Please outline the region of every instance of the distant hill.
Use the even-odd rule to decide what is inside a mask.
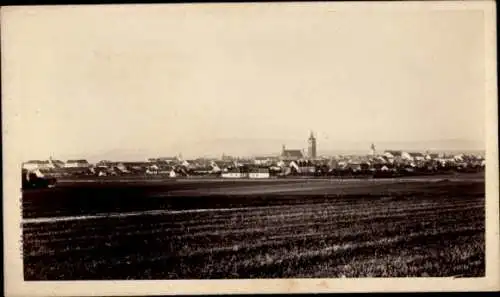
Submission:
[[[485,152],[485,146],[480,143],[474,141],[457,139],[447,139],[445,140],[435,140],[419,141],[403,142],[399,141],[383,142],[374,142],[377,151],[390,150],[422,151],[445,152]],[[330,150],[323,150],[323,154],[327,154],[336,151],[342,150],[346,151],[363,152],[368,152],[370,143],[366,142],[355,142],[351,143],[344,143],[336,149]]]
[[[283,144],[290,149],[307,149],[307,139],[272,139],[223,138],[211,140],[202,140],[190,143],[181,141],[176,144],[169,147],[161,148],[139,148],[135,150],[115,149],[85,156],[89,161],[93,162],[101,160],[121,160],[125,161],[138,160],[144,160],[150,157],[156,157],[175,156],[181,153],[185,158],[206,157],[219,157],[223,154],[237,156],[275,155],[280,153]],[[447,139],[443,140],[412,141],[410,142],[398,141],[373,142],[376,146],[377,151],[382,151],[387,149],[415,151],[452,152],[482,152],[486,149],[480,143],[468,140],[458,139]],[[318,139],[318,154],[328,155],[347,154],[365,154],[369,152],[371,141],[344,141],[326,140]]]

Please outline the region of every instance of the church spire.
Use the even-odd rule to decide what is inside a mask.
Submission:
[[[310,134],[309,141],[308,154],[310,159],[316,159],[316,139],[315,139],[313,131],[311,129]]]

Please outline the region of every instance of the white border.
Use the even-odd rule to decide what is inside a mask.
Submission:
[[[280,9],[296,10],[301,13],[309,11],[325,10],[334,11],[366,10],[377,9],[377,11],[436,10],[480,10],[484,12],[487,77],[485,83],[487,102],[487,113],[485,117],[486,130],[488,135],[486,157],[487,162],[486,173],[487,187],[486,212],[486,277],[477,279],[425,278],[381,278],[345,279],[229,280],[192,281],[188,280],[168,281],[87,281],[65,282],[24,282],[22,275],[22,262],[20,249],[21,227],[19,192],[20,178],[19,170],[20,158],[16,153],[20,135],[16,134],[16,125],[20,124],[16,119],[16,111],[23,106],[8,96],[10,90],[16,86],[9,85],[9,75],[13,75],[5,58],[15,52],[15,48],[8,45],[2,37],[2,77],[3,142],[4,239],[5,287],[7,296],[54,296],[59,295],[72,296],[95,295],[103,296],[120,295],[206,294],[213,293],[294,293],[325,292],[391,292],[414,291],[441,291],[498,290],[500,286],[499,271],[499,197],[497,109],[496,58],[496,18],[494,1],[467,1],[449,2],[335,3],[302,3],[222,4],[176,5],[189,7],[202,6],[212,10],[223,7],[234,9],[262,9],[259,13],[272,13]],[[32,11],[40,9],[72,9],[72,6],[62,7],[46,6],[42,7],[3,7],[1,16],[3,37],[8,30],[9,18],[29,15]],[[141,9],[151,5],[135,5],[132,9]],[[79,6],[78,9],[96,9],[91,6]],[[114,6],[99,6],[99,9],[114,9]]]

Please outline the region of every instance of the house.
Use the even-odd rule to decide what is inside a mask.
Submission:
[[[425,159],[428,160],[435,160],[439,158],[439,154],[435,153],[428,153],[425,155]]]
[[[402,155],[401,154],[403,160],[412,161],[421,161],[425,160],[425,156],[421,153],[415,152],[403,152]]]
[[[414,153],[409,154],[414,158],[415,161],[425,161],[425,155],[421,153],[416,152]]]
[[[348,162],[349,161],[345,161],[343,160],[338,162],[337,161],[337,165],[336,168],[343,169],[347,168]]]
[[[203,175],[215,173],[214,170],[215,169],[211,166],[206,166],[200,165],[193,168],[190,168],[190,172],[196,175]]]
[[[292,150],[286,149],[284,145],[283,145],[282,149],[281,158],[283,160],[299,160],[304,158],[303,152],[301,150],[293,149]]]
[[[90,166],[90,164],[87,160],[81,159],[77,160],[69,160],[66,162],[64,167],[67,168],[89,168]]]
[[[124,168],[129,171],[131,172],[140,173],[146,172],[146,170],[150,167],[150,163],[148,162],[124,162],[120,163],[120,168]]]
[[[160,168],[151,166],[147,168],[145,174],[150,175],[157,175],[159,174],[159,170],[158,169]]]
[[[95,167],[104,168],[112,168],[117,166],[118,164],[119,163],[105,160],[101,160],[95,164],[97,166]]]
[[[282,168],[286,167],[286,163],[282,160],[281,160],[277,162],[276,165],[278,167]]]
[[[270,172],[268,168],[254,168],[250,170],[249,177],[252,178],[269,178],[270,176]]]
[[[272,163],[272,159],[268,157],[255,157],[253,161],[254,164],[259,166],[266,165],[270,165],[268,164]]]
[[[70,176],[74,176],[87,175],[92,174],[91,167],[89,166],[85,167],[65,167],[62,169],[61,170],[61,174],[63,175]]]
[[[99,170],[97,174],[97,175],[101,177],[102,176],[106,176],[109,174],[107,172],[103,170]]]
[[[64,166],[64,162],[60,160],[53,160],[52,158],[50,159],[49,160],[49,161],[53,168],[63,168]]]
[[[147,162],[152,163],[165,163],[169,164],[176,163],[180,160],[176,157],[160,157],[156,158],[149,158],[148,157]]]
[[[402,157],[402,151],[388,150],[386,150],[383,155],[385,156],[389,159],[393,159]]]
[[[352,162],[347,164],[346,169],[349,169],[353,171],[354,172],[358,172],[362,170],[363,168],[361,163],[357,162]]]
[[[130,171],[124,163],[118,163],[116,167],[117,170],[122,173],[130,173]]]
[[[380,169],[381,171],[386,172],[390,170],[390,169],[387,165],[383,165]]]
[[[304,158],[303,154],[301,150],[284,150],[282,153],[281,158],[287,160],[299,160]]]
[[[316,167],[312,165],[308,162],[291,161],[289,164],[289,168],[290,168],[297,173],[302,174],[315,173],[316,171]]]
[[[212,167],[212,172],[217,173],[223,172],[222,171],[221,166],[218,165],[215,161],[211,161],[210,163],[211,169]]]
[[[376,156],[376,157],[372,159],[372,163],[377,164],[385,164],[389,162],[386,156]]]
[[[225,172],[222,173],[222,178],[243,178],[247,176],[247,174],[243,172],[240,168],[233,168],[229,169]]]
[[[55,168],[53,164],[50,164],[52,163],[48,161],[36,160],[31,160],[26,162],[25,161],[22,165],[22,168],[28,170],[48,169],[52,169]]]

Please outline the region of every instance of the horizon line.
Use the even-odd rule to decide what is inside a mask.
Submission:
[[[212,159],[216,158],[221,159],[223,156],[233,158],[244,158],[267,157],[278,157],[282,154],[279,151],[274,153],[237,154],[224,153],[216,154],[203,154],[182,156],[181,159],[187,160],[190,159],[199,159],[208,158]],[[383,149],[378,151],[375,155],[380,155],[387,151],[399,151],[427,153],[473,153],[485,153],[487,149],[413,149],[415,150],[401,148],[403,149]],[[347,156],[351,155],[360,156],[366,156],[370,155],[369,150],[353,149],[334,149],[332,150],[325,150],[317,152],[318,157],[329,157],[343,155]],[[83,154],[78,157],[72,157],[60,158],[53,156],[49,156],[45,159],[29,159],[32,160],[65,160],[97,160],[101,161],[105,160],[109,161],[113,159],[125,161],[128,160],[136,160],[141,159],[140,157],[124,158],[96,158],[92,156],[84,156]],[[142,159],[147,160],[147,159],[164,158],[180,158],[179,154],[153,154],[149,155],[144,155]]]

